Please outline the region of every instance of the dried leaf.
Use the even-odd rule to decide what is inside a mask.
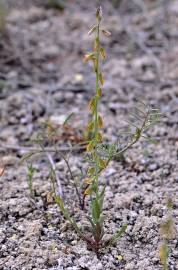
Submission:
[[[107,57],[106,52],[104,48],[100,48],[100,52],[103,59],[106,59]]]
[[[50,192],[48,192],[46,196],[47,203],[52,203],[53,201],[53,194]]]
[[[94,53],[89,53],[85,55],[84,58],[84,62],[87,62],[94,59],[95,57]]]
[[[96,105],[96,101],[95,97],[91,99],[89,103],[89,109],[93,112],[95,109]]]
[[[0,169],[0,177],[2,177],[2,175],[3,175],[5,170],[5,166],[1,168]]]
[[[97,96],[100,97],[102,96],[102,92],[101,88],[98,88],[97,91]]]
[[[94,175],[95,172],[95,168],[93,167],[89,167],[91,168],[88,168],[87,174],[90,176]]]
[[[96,32],[96,28],[98,27],[95,26],[93,27],[89,30],[88,35],[91,35],[95,30]]]
[[[93,191],[92,190],[91,188],[87,188],[84,192],[84,195],[91,195]]]
[[[101,133],[98,133],[97,136],[97,138],[96,138],[98,142],[102,142],[103,138],[103,137]]]
[[[102,159],[100,159],[99,162],[99,166],[104,169],[106,166],[106,161]]]
[[[93,179],[91,178],[87,178],[84,180],[84,184],[89,185],[91,185],[93,183]]]
[[[111,36],[111,32],[110,32],[107,30],[103,29],[101,30],[103,34],[107,37],[110,37]]]
[[[91,152],[93,150],[94,146],[94,142],[92,140],[87,146],[87,152]]]
[[[88,131],[92,131],[94,127],[94,122],[92,121],[90,121],[87,127]]]

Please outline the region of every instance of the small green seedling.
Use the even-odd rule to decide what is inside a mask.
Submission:
[[[169,270],[168,258],[169,256],[169,248],[167,243],[165,242],[160,246],[159,255],[160,259],[163,266],[163,269],[165,270]]]
[[[27,178],[28,186],[30,192],[30,196],[33,198],[35,197],[33,186],[33,180],[34,174],[36,170],[33,166],[31,162],[30,164],[27,165],[28,170],[27,174]]]
[[[168,261],[170,252],[169,241],[171,239],[175,236],[175,225],[174,223],[172,211],[173,207],[173,203],[171,198],[168,198],[167,205],[167,217],[164,222],[163,221],[160,227],[160,234],[162,238],[162,243],[159,249],[159,257],[162,264],[164,270],[169,270],[169,263]]]

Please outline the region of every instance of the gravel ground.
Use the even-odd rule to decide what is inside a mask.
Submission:
[[[129,112],[138,98],[160,109],[164,116],[160,124],[151,129],[151,133],[159,143],[155,145],[141,141],[125,154],[123,161],[117,160],[112,161],[109,167],[102,175],[102,182],[107,184],[104,207],[106,239],[123,224],[129,224],[126,233],[115,245],[101,255],[99,260],[92,251],[87,249],[86,244],[80,240],[53,202],[45,201],[51,189],[48,166],[45,157],[32,158],[36,171],[34,178],[34,187],[36,195],[35,203],[29,196],[26,164],[18,164],[25,152],[24,147],[31,145],[30,141],[41,129],[42,123],[50,119],[57,120],[72,112],[76,115],[75,126],[80,127],[85,124],[88,117],[87,104],[94,91],[95,79],[90,66],[83,63],[82,59],[84,54],[91,49],[91,39],[87,33],[94,19],[97,1],[67,1],[64,11],[46,8],[43,1],[22,1],[7,1],[9,10],[5,32],[0,42],[0,154],[1,166],[5,165],[5,171],[0,181],[0,269],[7,270],[47,269],[52,270],[78,270],[82,269],[95,270],[105,269],[142,270],[163,270],[159,260],[158,250],[162,240],[159,231],[160,225],[166,217],[166,199],[169,195],[173,200],[173,216],[176,230],[178,224],[178,85],[178,1],[133,1],[120,1],[119,7],[113,7],[111,1],[103,1],[104,25],[113,34],[110,39],[103,39],[103,43],[107,50],[108,58],[103,67],[106,81],[100,110],[107,124],[105,130],[106,137],[112,141],[116,140],[124,125],[123,119],[128,117]],[[65,201],[71,213],[74,213],[76,220],[88,229],[88,225],[79,208],[73,186],[69,184],[70,179],[64,163],[59,157],[55,157]],[[176,232],[170,243],[169,269],[178,270],[178,243]],[[73,171],[77,173],[82,165],[82,153],[72,153],[70,159]],[[65,141],[59,141],[64,146]]]

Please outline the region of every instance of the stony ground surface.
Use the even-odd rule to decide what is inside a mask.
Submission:
[[[103,173],[102,181],[107,183],[106,196],[104,207],[106,219],[105,224],[106,238],[124,223],[129,224],[126,233],[116,245],[103,253],[99,260],[92,251],[88,250],[85,243],[79,239],[68,223],[63,218],[58,208],[51,202],[46,202],[46,196],[51,190],[48,165],[45,156],[33,159],[36,168],[34,187],[36,194],[35,202],[29,198],[26,164],[18,164],[25,151],[24,146],[30,146],[30,139],[40,131],[43,122],[49,119],[58,120],[72,112],[76,115],[75,125],[82,126],[88,117],[87,106],[90,97],[94,91],[94,79],[90,65],[85,65],[82,60],[83,55],[91,48],[91,38],[86,35],[94,20],[94,11],[98,1],[66,1],[64,11],[47,8],[43,1],[7,1],[9,11],[7,21],[0,43],[0,147],[1,168],[5,165],[5,171],[0,181],[0,270],[28,270],[32,269],[75,270],[83,269],[94,270],[106,269],[141,270],[162,270],[158,255],[161,238],[159,231],[160,225],[166,216],[166,199],[169,195],[173,200],[173,216],[176,228],[178,224],[178,85],[178,1],[133,1],[118,1],[120,6],[114,7],[110,1],[103,1],[104,26],[113,33],[111,39],[103,39],[103,44],[107,48],[108,58],[103,67],[106,81],[100,110],[104,117],[106,125],[105,132],[107,137],[113,141],[117,139],[123,126],[123,119],[128,117],[129,110],[135,105],[136,97],[159,108],[164,115],[160,124],[152,129],[151,133],[159,143],[155,145],[142,141],[125,154],[125,161],[112,161],[107,171]],[[66,204],[80,223],[82,215],[66,168],[60,157],[55,157],[56,164],[61,182]],[[178,242],[175,234],[170,243],[169,265],[171,270],[178,270]],[[78,171],[82,164],[82,153],[73,153],[70,158],[74,172]],[[82,219],[87,231],[87,222]],[[62,145],[66,142],[60,141]]]

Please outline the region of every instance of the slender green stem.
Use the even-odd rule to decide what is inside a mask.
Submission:
[[[100,48],[100,21],[98,20],[97,28],[96,39],[96,46],[97,50],[96,55],[96,104],[94,114],[94,138],[97,142],[98,128],[98,102],[97,91],[99,87],[99,64]]]

